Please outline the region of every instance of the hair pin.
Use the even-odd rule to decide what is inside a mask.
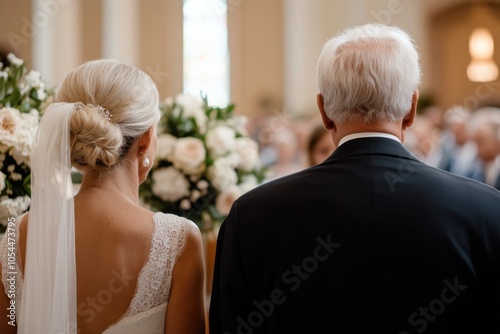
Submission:
[[[80,110],[83,108],[91,108],[96,109],[99,114],[109,122],[112,116],[112,115],[108,110],[103,107],[99,105],[87,104],[86,105],[81,102],[76,102],[74,106],[75,111],[76,110]]]

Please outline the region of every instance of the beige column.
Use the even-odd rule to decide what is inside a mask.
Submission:
[[[67,74],[75,67],[80,64],[81,46],[81,29],[80,18],[81,4],[80,0],[53,0],[49,1],[41,0],[33,0],[33,7],[32,22],[34,31],[33,36],[33,67],[42,73],[44,79],[49,87],[53,87],[59,85]]]
[[[128,64],[136,66],[139,58],[138,39],[138,11],[139,5],[137,0],[103,0],[103,45],[102,43],[103,58],[112,58]]]
[[[230,56],[230,100],[236,104],[236,112],[252,116],[282,110],[283,100],[283,76],[284,66],[283,61],[284,57],[283,50],[283,5],[289,0],[227,0],[228,24],[228,40]],[[214,0],[214,5],[219,1]]]

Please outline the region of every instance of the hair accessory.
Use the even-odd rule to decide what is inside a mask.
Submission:
[[[146,150],[145,156],[143,162],[143,166],[145,167],[149,166],[150,162],[148,158],[148,153]]]
[[[83,108],[93,108],[97,110],[100,115],[108,121],[110,121],[112,114],[106,109],[99,105],[87,104],[86,105],[81,102],[76,102],[74,105],[75,110],[80,110]]]

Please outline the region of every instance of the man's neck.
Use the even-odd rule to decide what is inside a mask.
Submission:
[[[402,126],[401,122],[386,122],[382,124],[376,123],[372,124],[368,124],[357,122],[351,123],[345,123],[337,126],[331,130],[332,136],[334,143],[338,146],[341,139],[346,136],[351,134],[367,132],[374,132],[385,133],[393,135],[400,139],[401,142],[403,142],[405,135],[405,131]]]

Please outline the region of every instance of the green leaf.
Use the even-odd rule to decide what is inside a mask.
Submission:
[[[22,78],[24,70],[24,65],[22,65],[16,69],[14,74],[14,78],[17,83],[21,78]]]
[[[15,106],[18,104],[21,97],[21,94],[19,90],[15,89],[10,97],[10,105],[14,107]]]
[[[5,85],[5,81],[2,79],[0,79],[0,100],[1,102],[4,98],[6,93]]]

